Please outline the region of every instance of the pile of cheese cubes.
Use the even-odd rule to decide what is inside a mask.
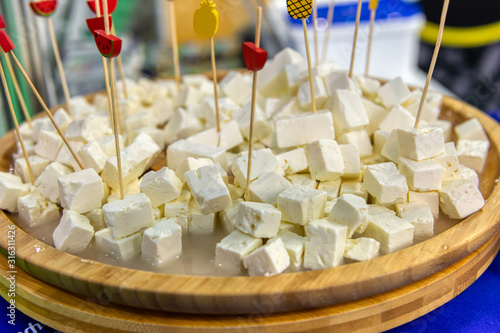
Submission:
[[[123,129],[121,157],[126,197],[120,201],[117,163],[106,95],[97,95],[91,105],[83,98],[73,98],[73,116],[61,108],[53,115],[87,169],[80,169],[48,120],[44,118],[34,120],[31,128],[25,123],[22,127],[36,181],[30,185],[25,161],[20,153],[15,154],[14,174],[0,173],[0,209],[18,213],[23,222],[32,227],[59,220],[53,234],[54,247],[72,253],[80,253],[94,240],[99,250],[125,260],[139,255],[156,264],[167,263],[182,254],[182,234],[212,234],[219,223],[226,233],[214,250],[216,264],[226,269],[239,271],[243,264],[250,275],[273,275],[288,270],[333,268],[345,262],[366,260],[404,248],[434,236],[434,221],[441,211],[453,219],[461,219],[483,208],[484,200],[478,189],[478,175],[484,167],[489,148],[489,141],[479,121],[471,119],[456,127],[457,147],[451,140],[452,123],[438,119],[442,96],[431,91],[425,102],[419,130],[413,128],[422,91],[411,91],[399,77],[382,85],[379,81],[363,77],[349,78],[347,72],[332,64],[323,64],[313,69],[314,95],[318,110],[314,114],[306,62],[299,53],[285,48],[259,74],[254,131],[255,139],[248,202],[242,199],[247,178],[251,85],[250,75],[230,71],[220,83],[221,133],[217,132],[212,82],[200,75],[184,76],[180,90],[169,80],[128,82],[130,97],[119,101]],[[157,171],[148,171],[165,149],[167,166]]]

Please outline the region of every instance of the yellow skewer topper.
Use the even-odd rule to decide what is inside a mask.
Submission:
[[[295,19],[304,19],[308,18],[311,14],[312,10],[312,0],[287,0],[287,6],[288,12],[291,17]]]
[[[378,8],[379,0],[370,0],[369,5],[369,9],[372,10],[376,10]]]
[[[219,16],[218,12],[215,8],[215,5],[212,0],[205,0],[200,3],[200,7],[196,10],[194,14],[193,23],[194,31],[200,36],[208,38],[212,38],[216,33],[218,29],[219,21]]]

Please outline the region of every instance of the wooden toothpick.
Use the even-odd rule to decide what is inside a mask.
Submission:
[[[313,112],[315,115],[316,111],[316,106],[315,95],[313,78],[312,71],[311,58],[310,53],[308,36],[306,19],[302,19],[304,34],[305,43],[307,58],[308,66],[309,78],[311,93],[311,95]]]
[[[351,61],[349,73],[349,78],[352,78],[354,65],[355,55],[356,48],[358,35],[360,21],[362,2],[362,0],[358,0],[356,19],[355,31],[354,35],[352,52],[351,57]]]
[[[116,59],[119,74],[122,86],[123,96],[126,99],[128,99],[128,91],[126,83],[126,79],[124,69],[123,62],[120,54]],[[115,27],[113,24],[111,27],[111,34],[116,35]]]
[[[367,53],[365,67],[365,77],[369,77],[369,70],[371,54],[371,50],[373,35],[374,25],[378,4],[378,0],[370,0],[369,6],[370,12],[370,18],[369,33],[367,49]]]
[[[9,57],[2,52],[3,53],[3,57],[5,60],[10,76],[12,79],[13,85],[24,115],[28,124],[29,128],[32,128],[31,119],[31,117],[23,96],[20,88],[19,83],[12,67],[12,64]]]
[[[314,35],[313,33],[314,38],[315,58],[315,66],[319,66],[319,56],[318,37],[318,26],[317,24],[318,18],[317,1],[313,1],[313,23]]]
[[[448,9],[449,5],[449,0],[444,0],[444,2],[440,22],[439,31],[434,51],[430,66],[420,102],[415,123],[414,128],[418,129],[419,124],[423,107],[429,87],[430,83],[436,63],[441,44],[442,40],[445,23]]]
[[[214,96],[215,106],[216,110],[216,114],[217,130],[220,134],[221,131],[220,120],[220,114],[218,96],[218,83],[216,67],[215,55],[214,42],[214,38],[212,37],[210,38],[211,54],[212,76],[213,76]]]
[[[1,80],[4,87],[5,92],[7,101],[11,115],[14,125],[16,136],[21,148],[26,164],[31,183],[34,185],[35,179],[29,159],[24,143],[23,137],[19,128],[19,124],[15,113],[7,83],[4,71],[2,65],[0,65],[0,70]],[[1,51],[0,51],[0,52],[5,53]]]
[[[331,0],[331,1],[328,8],[327,19],[328,26],[324,36],[323,47],[322,51],[323,51],[322,57],[322,61],[324,64],[327,60],[327,55],[329,44],[330,37],[333,23],[334,13],[335,4],[335,0]]]
[[[171,37],[172,48],[174,64],[174,69],[175,77],[177,88],[179,91],[181,81],[178,46],[177,31],[175,11],[175,4],[174,0],[169,0],[170,27]]]
[[[73,115],[72,107],[71,104],[69,91],[63,66],[55,33],[53,26],[52,20],[49,16],[47,19],[49,31],[53,47],[53,49],[58,69],[60,76],[62,86],[64,95],[66,100],[67,109],[69,114]]]

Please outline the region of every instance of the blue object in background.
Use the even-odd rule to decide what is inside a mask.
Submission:
[[[499,122],[500,122],[500,110],[495,110],[497,111],[491,111],[487,112],[490,116]],[[500,332],[500,329],[499,330]]]

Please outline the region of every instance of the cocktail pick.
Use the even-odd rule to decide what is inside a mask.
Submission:
[[[351,61],[349,73],[349,77],[352,78],[354,65],[355,55],[356,48],[358,35],[360,21],[362,2],[362,0],[359,0],[357,7],[356,21],[354,37],[353,41],[353,45],[351,57]]]
[[[174,0],[168,0],[169,4],[170,22],[170,28],[172,48],[174,64],[174,68],[175,78],[177,86],[177,89],[179,89],[181,81],[179,58],[178,44],[177,35],[176,18],[175,13],[175,4]]]
[[[309,77],[311,93],[313,112],[316,113],[316,105],[314,87],[313,81],[311,60],[308,37],[306,19],[311,15],[312,7],[312,0],[287,0],[287,7],[288,13],[292,18],[297,19],[301,19],[303,24],[304,35],[308,66],[309,73]]]
[[[25,147],[23,138],[20,130],[19,125],[15,111],[12,103],[11,96],[9,91],[7,82],[3,68],[3,67],[0,63],[0,73],[2,84],[3,84],[6,97],[9,108],[14,125],[16,136],[21,148],[26,164],[31,183],[34,184],[35,180],[32,169],[27,152]],[[2,51],[3,56],[4,52]],[[4,56],[7,58],[7,55]]]
[[[440,48],[442,40],[445,23],[448,9],[449,5],[449,0],[444,0],[444,2],[441,16],[439,30],[437,39],[433,55],[429,69],[425,85],[422,94],[418,110],[414,127],[416,129],[418,129],[419,124],[423,107],[429,87],[430,83],[436,63]]]
[[[258,6],[258,11],[255,40],[255,44],[251,42],[247,42],[243,43],[243,53],[245,64],[248,70],[253,71],[252,97],[251,102],[250,128],[249,133],[249,146],[248,155],[247,176],[247,180],[245,190],[245,201],[249,200],[249,195],[251,175],[253,144],[254,123],[256,102],[257,80],[257,74],[264,66],[267,60],[267,51],[261,48],[260,47],[260,40],[262,17],[262,7]]]
[[[322,63],[326,62],[327,58],[328,46],[330,38],[333,22],[335,4],[335,0],[331,0],[331,1],[328,8],[327,18],[327,22],[328,26],[324,36],[323,47],[322,52],[323,50],[322,59]]]
[[[214,37],[218,29],[219,23],[219,15],[212,0],[204,0],[200,3],[200,7],[195,11],[193,19],[193,26],[195,33],[203,37],[210,39],[212,72],[213,76],[214,93],[216,112],[217,131],[220,133],[221,129],[220,124],[220,116],[218,96],[217,79],[216,64],[215,60]]]
[[[21,73],[30,87],[33,93],[41,104],[43,109],[47,115],[63,141],[81,169],[85,169],[83,164],[69,143],[67,139],[62,131],[56,122],[50,111],[37,90],[29,77],[19,61],[15,55],[13,51],[15,47],[11,40],[7,34],[4,30],[0,30],[0,46],[4,52],[9,54],[13,57],[14,62]]]
[[[317,0],[313,2],[313,28],[314,32],[313,37],[314,35],[315,62],[315,66],[319,66],[319,56],[318,37],[318,17]]]
[[[369,35],[368,39],[367,52],[365,68],[365,76],[369,76],[369,70],[371,54],[371,50],[373,35],[374,25],[377,8],[378,8],[379,0],[370,0],[369,4],[370,14],[370,18]]]
[[[36,15],[42,16],[47,18],[47,22],[48,26],[56,62],[60,76],[62,87],[66,102],[66,106],[69,114],[73,115],[68,85],[66,79],[65,73],[60,54],[54,29],[52,20],[50,16],[54,13],[57,7],[57,0],[45,0],[39,1],[30,2],[30,6]]]

